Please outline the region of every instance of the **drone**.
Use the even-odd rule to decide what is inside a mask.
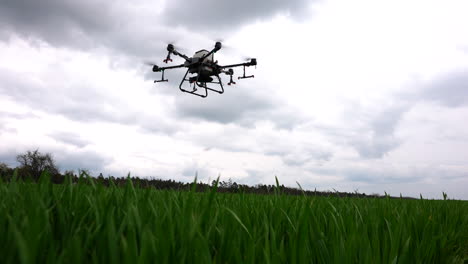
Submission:
[[[220,74],[223,73],[231,77],[227,85],[233,85],[237,83],[233,81],[234,70],[231,68],[238,67],[243,67],[243,75],[238,77],[238,79],[254,78],[254,75],[247,76],[245,71],[246,67],[258,65],[256,59],[252,58],[247,62],[222,66],[218,64],[218,61],[214,61],[214,54],[222,48],[222,44],[218,40],[211,51],[203,50],[197,51],[192,57],[188,57],[176,50],[173,44],[168,44],[167,49],[168,53],[167,57],[162,61],[166,63],[172,62],[171,54],[178,56],[186,60],[183,64],[172,66],[160,67],[155,64],[149,63],[152,67],[152,72],[162,72],[161,80],[155,80],[154,83],[163,82],[168,82],[168,79],[164,79],[164,72],[167,70],[186,67],[187,70],[178,88],[183,92],[198,96],[204,98],[208,96],[208,91],[212,91],[220,94],[224,94],[224,89]],[[187,82],[189,84],[186,90],[187,84],[183,84]],[[188,74],[195,75],[187,77]],[[214,88],[217,84],[219,88]]]

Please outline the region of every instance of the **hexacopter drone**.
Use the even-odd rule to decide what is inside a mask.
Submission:
[[[243,66],[243,75],[238,77],[238,79],[253,78],[255,75],[246,76],[245,71],[246,67],[258,65],[255,58],[251,58],[248,62],[223,66],[219,65],[217,61],[214,61],[214,53],[221,49],[222,45],[221,42],[216,42],[214,49],[210,51],[204,50],[198,51],[190,58],[180,52],[176,51],[173,44],[168,44],[167,48],[168,52],[167,58],[163,60],[165,63],[172,62],[171,55],[172,54],[179,56],[185,59],[185,63],[176,66],[160,67],[154,64],[149,64],[153,66],[153,72],[162,72],[162,79],[153,81],[156,83],[159,82],[166,82],[169,80],[164,78],[164,70],[186,67],[188,68],[178,88],[183,92],[189,93],[201,97],[207,97],[208,93],[208,90],[222,94],[224,91],[223,85],[219,74],[224,73],[230,76],[230,80],[228,85],[235,84],[237,83],[233,81],[234,70],[231,68]],[[189,82],[192,87],[192,91],[182,88],[184,82]],[[217,89],[207,86],[207,84],[218,84],[221,89]],[[205,90],[204,92],[198,93],[198,87]],[[197,75],[186,78],[189,73]],[[212,78],[217,77],[217,82]]]

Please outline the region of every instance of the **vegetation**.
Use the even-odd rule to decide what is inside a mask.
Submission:
[[[72,171],[67,171],[63,174],[61,174],[51,154],[49,153],[42,153],[37,150],[24,153],[17,156],[17,161],[21,164],[16,168],[9,168],[5,163],[0,163],[0,178],[8,182],[16,169],[18,179],[26,180],[37,181],[42,173],[46,171],[50,173],[52,183],[63,183],[66,177],[70,177],[71,181],[75,183],[78,182],[79,176]],[[217,192],[228,193],[244,193],[267,194],[274,194],[277,189],[283,194],[296,195],[324,196],[328,197],[332,196],[343,197],[381,197],[377,194],[367,195],[364,193],[358,193],[357,191],[353,193],[333,191],[315,191],[303,190],[299,184],[299,188],[293,188],[278,184],[278,186],[261,184],[250,186],[243,184],[238,184],[230,179],[226,182],[222,181],[217,184]],[[180,182],[172,180],[154,179],[132,177],[133,184],[146,188],[155,188],[161,190],[190,190],[192,184]],[[127,178],[118,178],[111,176],[105,177],[101,174],[95,178],[97,183],[109,186],[112,181],[114,185],[121,186],[126,184]],[[216,181],[214,181],[210,184],[196,182],[196,191],[203,192],[209,191]],[[87,170],[80,170],[79,174],[83,173],[88,174]],[[410,199],[408,196],[404,198]]]
[[[125,184],[117,184],[111,180],[101,183],[82,174],[74,184],[72,175],[65,176],[62,184],[52,184],[49,173],[43,173],[37,184],[29,179],[19,181],[17,173],[0,182],[0,252],[3,263],[161,263],[419,263],[463,263],[468,261],[468,203],[463,201],[445,200],[418,200],[382,198],[358,198],[320,197],[304,195],[285,195],[277,183],[272,195],[262,195],[239,193],[217,193],[218,181],[207,192],[195,192],[197,185],[193,184],[190,191],[160,190],[139,187],[137,182],[128,179]]]

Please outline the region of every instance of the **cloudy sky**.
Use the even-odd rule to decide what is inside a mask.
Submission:
[[[197,171],[201,181],[209,182],[218,176],[244,184],[273,183],[276,175],[284,185],[297,186],[296,181],[307,189],[351,191],[408,196],[442,198],[442,190],[453,198],[468,199],[468,15],[468,2],[464,0],[282,0],[230,1],[208,0],[137,0],[133,1],[115,0],[0,0],[0,161],[16,167],[15,155],[30,150],[52,153],[62,171],[84,168],[96,174],[123,176],[129,172],[136,176],[191,181]],[[256,78],[239,81],[222,95],[211,94],[205,99],[182,93],[177,89],[184,70],[166,72],[170,82],[154,84],[153,80],[160,77],[142,62],[153,61],[162,65],[167,43],[172,42],[189,56],[199,49],[209,49],[221,38],[225,47],[214,56],[222,64],[239,63],[246,57],[257,57],[259,67],[247,69]]]

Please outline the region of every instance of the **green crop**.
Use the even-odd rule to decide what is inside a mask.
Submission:
[[[468,203],[464,201],[444,200],[414,200],[383,198],[351,198],[296,196],[287,196],[278,192],[274,195],[236,194],[217,194],[215,186],[210,192],[182,191],[167,191],[135,187],[130,179],[125,187],[109,186],[86,182],[73,183],[69,180],[62,184],[52,184],[44,173],[39,183],[19,181],[0,182],[0,249],[1,263],[216,263],[463,263],[468,261]]]

